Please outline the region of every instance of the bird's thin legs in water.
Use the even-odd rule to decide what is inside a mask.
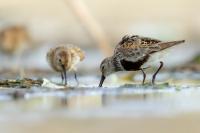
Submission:
[[[67,85],[67,76],[66,71],[63,72],[64,74],[65,85]]]
[[[15,60],[17,60],[15,62],[14,69],[17,70],[17,71],[19,75],[18,75],[20,79],[24,79],[25,77],[24,67],[22,61],[22,54],[20,51],[18,54],[17,52],[15,58],[16,56]]]
[[[62,84],[64,81],[64,75],[62,71],[61,74]]]
[[[61,65],[61,66],[63,70],[62,72],[64,76],[65,84],[63,85],[67,85],[67,75],[65,66],[62,64]],[[61,61],[60,60],[60,62],[61,62]]]
[[[160,60],[160,65],[156,72],[154,74],[152,78],[152,84],[155,85],[155,80],[156,76],[163,66],[164,63],[161,61]]]
[[[143,69],[144,68],[139,69],[141,70],[143,74],[143,78],[142,85],[144,85],[146,77],[146,75]]]
[[[79,85],[79,80],[78,82],[76,71],[74,71],[74,77],[76,81],[77,85]]]

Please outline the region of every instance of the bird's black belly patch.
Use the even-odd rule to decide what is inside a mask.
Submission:
[[[128,61],[124,59],[120,61],[121,63],[121,64],[126,71],[135,71],[140,70],[141,66],[146,62],[147,62],[147,61],[149,57],[150,56],[145,56],[143,59],[139,60],[136,62],[134,62]]]

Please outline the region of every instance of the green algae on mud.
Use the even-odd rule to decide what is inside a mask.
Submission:
[[[24,79],[18,79],[14,80],[16,79],[12,80],[8,79],[9,80],[0,80],[0,87],[17,88],[15,87],[24,88],[30,88],[34,86],[41,86],[43,82],[44,81],[40,79],[36,80],[26,78]]]
[[[57,89],[72,88],[70,89],[77,88],[83,88],[79,86],[74,87],[72,86],[64,86],[61,84],[54,83],[46,79],[30,79],[26,78],[24,79],[14,79],[0,80],[0,87],[15,88],[23,88],[40,87],[53,88]],[[129,87],[140,88],[149,88],[160,89],[164,89],[170,87],[176,87],[180,88],[183,85],[187,85],[185,84],[190,83],[191,86],[200,85],[200,83],[199,82],[195,80],[190,81],[192,80],[185,81],[184,79],[184,83],[183,83],[179,81],[172,81],[160,82],[154,85],[153,85],[150,83],[145,83],[144,85],[135,83],[133,84],[125,84],[118,87],[116,88],[125,88]],[[94,87],[93,87],[94,89],[96,88]],[[191,85],[192,84],[194,85]]]

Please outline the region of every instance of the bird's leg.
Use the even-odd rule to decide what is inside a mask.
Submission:
[[[67,75],[65,70],[64,72],[64,76],[65,84],[63,85],[67,85]]]
[[[63,65],[60,58],[59,61],[63,71],[61,75],[63,74],[65,83],[64,85],[67,85],[67,78],[66,69],[64,63]]]
[[[62,84],[64,80],[64,75],[62,71],[61,74]]]
[[[144,72],[143,68],[140,68],[140,70],[141,70],[143,74],[143,78],[142,85],[144,85],[146,77],[146,73]]]
[[[15,68],[13,68],[17,70],[19,75],[18,75],[20,79],[24,79],[25,77],[24,67],[22,63],[23,63],[22,60],[22,54],[22,53],[20,52],[16,53],[16,54],[15,58],[16,56]]]
[[[155,85],[155,80],[156,76],[163,66],[164,63],[161,61],[160,60],[160,65],[156,72],[154,74],[152,78],[152,84]]]
[[[79,83],[79,80],[78,82],[76,71],[74,71],[74,77],[76,81],[78,87]]]
[[[62,63],[61,66],[63,70],[63,72],[65,83],[64,85],[67,85],[67,78],[66,69],[64,65]]]

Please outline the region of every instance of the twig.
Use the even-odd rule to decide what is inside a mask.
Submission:
[[[90,34],[93,38],[98,44],[98,46],[101,50],[102,52],[108,56],[112,54],[110,45],[109,40],[99,23],[95,19],[90,12],[85,4],[85,3],[80,0],[67,0],[69,7],[71,8],[75,15],[85,27],[85,28]]]

